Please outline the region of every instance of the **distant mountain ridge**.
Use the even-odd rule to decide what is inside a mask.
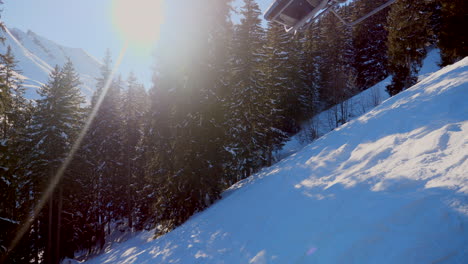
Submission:
[[[18,68],[24,77],[24,85],[27,89],[26,93],[26,97],[30,99],[36,99],[40,96],[35,92],[41,85],[47,82],[50,73],[56,65],[63,66],[69,57],[73,63],[82,83],[81,90],[89,100],[95,88],[96,80],[100,73],[101,62],[91,56],[82,49],[66,47],[47,39],[31,31],[24,32],[18,29],[5,27],[5,32],[0,33],[6,38],[4,44],[0,46],[0,52],[5,53],[9,45],[18,63]]]

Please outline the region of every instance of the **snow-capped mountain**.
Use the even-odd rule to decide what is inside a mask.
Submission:
[[[330,132],[290,157],[238,183],[223,194],[224,198],[171,232],[155,240],[151,231],[144,232],[124,243],[115,245],[87,263],[381,263],[467,263],[468,228],[468,174],[468,105],[465,98],[468,93],[468,57],[461,61],[429,75],[413,87],[387,100],[371,111]]]
[[[1,33],[5,38],[4,45],[0,45],[0,53],[6,52],[7,47],[10,46],[15,57],[18,62],[18,67],[25,79],[23,85],[27,88],[26,97],[32,99],[39,98],[35,90],[47,81],[49,74],[56,65],[63,66],[69,57],[70,58],[80,76],[82,92],[89,98],[93,93],[97,76],[99,76],[101,63],[81,49],[62,46],[31,31],[25,32],[15,28],[7,28]]]

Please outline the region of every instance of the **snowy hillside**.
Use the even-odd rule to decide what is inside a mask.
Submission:
[[[126,242],[107,249],[105,253],[87,263],[384,263],[468,263],[468,105],[468,57],[461,61],[430,75],[413,87],[386,101],[368,113],[334,130],[290,157],[237,184],[225,193],[224,198],[205,211],[194,216],[182,226],[158,239],[152,240],[153,232],[145,232]]]
[[[95,85],[95,79],[100,73],[100,62],[89,55],[81,49],[65,47],[55,43],[40,36],[31,31],[26,33],[18,29],[12,28],[13,29],[6,28],[6,31],[2,34],[6,39],[4,45],[0,45],[0,52],[5,53],[8,46],[11,46],[14,55],[18,62],[18,67],[26,78],[24,86],[28,88],[26,96],[29,98],[37,98],[38,96],[35,90],[48,80],[48,75],[55,65],[63,66],[68,58],[70,58],[79,74],[82,85],[82,92],[89,97],[91,96]]]
[[[303,129],[289,140],[275,155],[276,160],[280,160],[300,150],[310,143],[318,137],[322,136],[336,128],[335,121],[335,111],[338,112],[338,117],[342,118],[340,111],[338,111],[339,106],[335,106],[318,114],[303,125],[302,123]],[[390,97],[386,91],[386,86],[391,83],[391,77],[387,77],[387,78],[368,89],[354,96],[345,102],[344,104],[347,109],[348,116],[344,119],[348,121],[361,116],[381,103]],[[427,55],[423,62],[422,67],[419,72],[419,80],[421,80],[433,73],[439,70],[440,52],[438,49],[432,49]]]

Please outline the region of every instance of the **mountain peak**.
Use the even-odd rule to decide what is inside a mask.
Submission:
[[[30,30],[24,31],[14,27],[10,28],[6,27],[5,32],[1,33],[6,39],[4,45],[0,45],[0,52],[4,53],[9,45],[10,46],[16,59],[18,60],[18,67],[26,78],[24,85],[27,89],[26,96],[31,99],[36,99],[39,95],[34,91],[48,80],[49,74],[55,65],[63,66],[69,58],[72,61],[80,77],[82,83],[81,88],[83,94],[90,98],[94,90],[96,79],[100,72],[101,63],[86,52],[80,48],[72,48],[61,45],[42,36]]]

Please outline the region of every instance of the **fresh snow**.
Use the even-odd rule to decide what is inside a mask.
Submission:
[[[40,96],[35,92],[40,86],[47,82],[50,73],[56,65],[63,66],[66,62],[68,57],[72,61],[82,83],[81,88],[83,94],[90,98],[94,90],[96,79],[100,73],[101,63],[81,49],[65,47],[38,35],[32,31],[24,32],[18,29],[6,27],[4,32],[0,33],[5,39],[4,45],[0,45],[0,53],[5,53],[9,45],[18,63],[18,68],[24,77],[24,87],[27,88],[25,96],[29,99],[36,99]]]
[[[387,100],[374,109],[325,135],[291,156],[235,185],[227,191],[222,199],[203,212],[196,215],[175,230],[157,239],[153,239],[153,231],[143,232],[126,242],[108,247],[105,253],[86,263],[307,263],[468,263],[468,103],[468,57],[461,61],[432,74],[413,87]]]

